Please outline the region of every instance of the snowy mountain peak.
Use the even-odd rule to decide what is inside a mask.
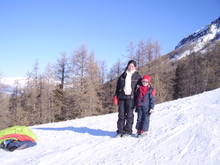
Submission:
[[[214,41],[220,39],[220,16],[219,18],[212,22],[211,23],[211,24],[204,26],[206,27],[201,28],[192,34],[182,39],[175,48],[176,49],[177,49],[183,46],[193,43],[198,43],[196,44],[202,43],[206,44],[205,43]]]
[[[23,87],[27,81],[27,78],[23,77],[1,77],[0,75],[0,92],[6,93],[7,94],[11,94],[14,88],[17,86]]]
[[[219,18],[202,28],[201,28],[192,34],[182,39],[175,48],[174,53],[173,55],[172,53],[172,59],[170,60],[178,60],[192,53],[193,52],[198,52],[203,53],[207,52],[208,49],[212,48],[213,45],[217,44],[220,40],[220,16]]]
[[[16,86],[18,82],[23,85],[26,83],[27,79],[26,77],[0,77],[0,84],[2,84],[14,87],[15,86]]]

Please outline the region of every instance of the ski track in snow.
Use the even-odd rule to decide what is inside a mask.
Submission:
[[[1,164],[8,165],[12,165],[16,164],[21,165],[71,165],[75,164],[80,165],[101,165],[105,164],[110,165],[123,165],[121,164],[135,165],[219,165],[220,160],[219,156],[220,152],[220,127],[220,88],[212,91],[174,101],[157,104],[155,107],[156,112],[151,115],[150,130],[148,136],[141,138],[135,138],[134,136],[127,138],[114,138],[116,134],[117,113],[100,116],[82,118],[63,122],[38,125],[30,127],[38,138],[36,146],[28,149],[11,152],[0,150],[1,155],[0,160]],[[137,115],[135,112],[135,121],[133,127],[134,134]]]

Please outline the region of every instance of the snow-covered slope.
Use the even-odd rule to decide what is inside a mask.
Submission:
[[[203,50],[203,49],[208,43],[213,45],[214,41],[220,41],[220,16],[219,18],[204,27],[201,28],[192,34],[182,39],[175,48],[175,50],[179,50],[175,57],[177,59],[179,59],[191,53],[191,52],[195,52],[202,51],[202,53],[206,51],[207,50]]]
[[[93,117],[89,117],[57,123],[38,125],[30,127],[38,137],[37,146],[23,150],[11,152],[6,152],[0,149],[0,163],[6,165],[12,165],[16,164],[23,165],[97,165],[114,165],[123,164],[130,165],[130,164],[141,165],[219,165],[220,159],[220,149],[220,88],[212,91],[181,99],[156,105],[157,112],[151,115],[150,131],[147,137],[140,139],[134,137],[124,138],[114,138],[116,132],[117,113]],[[135,132],[135,123],[133,129]]]

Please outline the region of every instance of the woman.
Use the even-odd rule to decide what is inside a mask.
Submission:
[[[136,71],[136,63],[134,60],[130,60],[127,65],[126,69],[125,70],[120,76],[117,82],[116,91],[114,95],[114,103],[116,105],[118,104],[118,112],[117,131],[117,136],[115,137],[128,137],[132,135],[132,127],[134,119],[133,109],[134,99],[134,92],[137,88],[137,84],[141,84],[141,80],[142,78],[140,74]],[[118,100],[118,103],[116,102],[115,101]]]

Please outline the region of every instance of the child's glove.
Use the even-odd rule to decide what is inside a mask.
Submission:
[[[152,109],[151,108],[149,112],[150,114],[156,112]]]
[[[113,96],[113,103],[114,105],[118,105],[118,100],[117,96]]]

